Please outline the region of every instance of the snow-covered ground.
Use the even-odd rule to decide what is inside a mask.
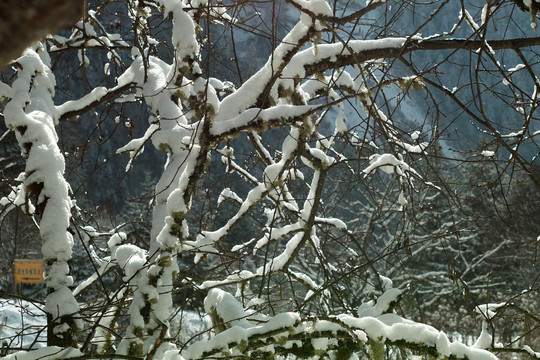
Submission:
[[[4,351],[9,350],[10,353],[15,351],[40,348],[46,346],[46,316],[43,310],[43,306],[39,304],[17,299],[4,299],[0,298],[0,343],[2,350],[0,350],[0,356],[5,355]],[[208,333],[203,332],[209,328],[209,319],[193,311],[183,311],[176,314],[171,321],[171,336],[175,337],[180,343],[187,343],[195,340],[199,340],[208,338]]]
[[[0,299],[0,342],[3,349],[7,348],[14,350],[36,348],[42,347],[46,345],[46,316],[42,309],[42,305],[15,299]]]

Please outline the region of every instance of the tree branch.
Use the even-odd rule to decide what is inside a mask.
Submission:
[[[319,61],[305,65],[306,75],[312,75],[329,69],[338,68],[363,62],[374,59],[389,58],[395,58],[414,51],[428,51],[458,49],[468,50],[485,49],[489,47],[494,50],[523,48],[524,47],[540,45],[540,37],[534,37],[532,38],[519,38],[489,41],[460,39],[438,40],[433,40],[411,39],[406,42],[403,47],[399,48],[388,47],[365,50],[360,52],[348,53],[344,50],[343,53],[336,55],[333,53],[331,57],[320,58]]]
[[[117,97],[127,90],[135,85],[132,83],[127,83],[127,84],[111,89],[102,96],[98,96],[93,99],[95,100],[83,101],[84,97],[78,100],[71,101],[72,104],[78,101],[82,101],[84,103],[80,108],[76,108],[72,110],[61,112],[59,119],[60,121],[74,118],[85,113],[101,103],[107,102]],[[66,102],[65,105],[71,102]]]

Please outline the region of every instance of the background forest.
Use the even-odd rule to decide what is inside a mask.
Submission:
[[[0,167],[0,336],[2,355],[35,358],[282,358],[379,359],[436,358],[503,359],[540,358],[538,243],[540,239],[540,188],[538,93],[540,89],[536,1],[386,1],[324,0],[250,1],[94,1],[86,2],[83,17],[71,28],[43,38],[6,66],[0,78]],[[45,259],[45,285],[14,285],[13,262],[22,258]],[[21,329],[1,313],[3,305],[17,307],[42,321],[27,324],[32,343],[20,341]],[[34,304],[25,310],[20,299]]]

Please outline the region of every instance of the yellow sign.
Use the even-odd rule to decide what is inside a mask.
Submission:
[[[15,259],[15,283],[43,283],[43,260],[25,259]]]

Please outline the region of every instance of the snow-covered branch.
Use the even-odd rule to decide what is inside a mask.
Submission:
[[[79,305],[68,287],[73,284],[68,263],[72,256],[73,238],[68,229],[70,225],[72,203],[68,192],[69,186],[64,177],[65,163],[64,157],[57,143],[58,137],[55,128],[58,122],[58,115],[53,102],[55,78],[49,67],[50,59],[45,49],[40,45],[35,49],[28,49],[16,62],[21,66],[17,73],[17,79],[12,86],[12,97],[5,107],[4,114],[7,127],[14,130],[26,161],[25,171],[22,175],[26,201],[34,203],[36,214],[40,217],[39,228],[42,244],[42,253],[45,264],[44,276],[47,284],[47,295],[45,307],[49,322],[48,336],[50,345],[70,346],[74,344],[73,336],[82,325],[75,317],[79,310]]]

